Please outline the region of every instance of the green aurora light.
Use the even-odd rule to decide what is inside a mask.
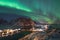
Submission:
[[[10,0],[0,0],[0,6],[3,6],[10,7],[18,9],[28,11],[26,12],[31,12],[31,9],[30,9],[22,4],[20,4],[22,3],[18,4],[17,0],[12,0],[14,1]]]
[[[25,16],[31,17],[33,20],[36,20],[36,21],[41,21],[41,20],[47,21],[48,23],[53,23],[55,20],[57,20],[58,17],[60,19],[60,11],[59,10],[60,10],[60,6],[59,3],[60,3],[59,0],[58,3],[57,2],[56,0],[54,0],[51,2],[51,0],[45,0],[45,1],[44,0],[31,0],[31,2],[30,3],[31,5],[29,5],[29,3],[27,3],[28,1],[30,1],[30,0],[24,0],[25,2],[24,2],[25,4],[22,3],[22,0],[0,0],[0,6],[9,7],[9,8],[14,8],[19,10],[23,10],[30,13],[25,13],[24,14],[19,12],[18,13],[16,13],[17,15],[25,15]],[[43,13],[35,13],[33,12],[35,9],[41,9]],[[52,12],[53,16],[57,17],[57,18],[54,18],[52,17],[52,19],[46,15],[50,15],[47,12]],[[12,14],[14,11],[12,11]],[[43,15],[40,15],[40,14],[43,14]],[[26,1],[27,1],[27,2]],[[27,4],[27,5],[26,4]],[[29,6],[28,5],[29,5]]]

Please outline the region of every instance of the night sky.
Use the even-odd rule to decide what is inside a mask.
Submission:
[[[54,23],[56,20],[60,19],[60,0],[0,0],[0,14],[13,14],[20,15],[27,16],[34,20],[39,22],[43,22]],[[0,17],[1,17],[1,16],[0,15]],[[3,15],[3,17],[4,17],[4,16]],[[12,17],[11,16],[11,18],[12,18]]]

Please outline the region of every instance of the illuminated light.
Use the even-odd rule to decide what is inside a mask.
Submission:
[[[14,29],[17,31],[19,29]]]
[[[2,33],[2,37],[4,37],[4,33]]]
[[[9,31],[6,32],[9,33]]]
[[[15,32],[12,30],[10,30],[10,32]]]
[[[35,29],[32,31],[45,31],[42,29]]]
[[[20,28],[17,30],[22,30]]]
[[[3,31],[1,30],[0,30],[1,33]]]
[[[48,25],[44,25],[46,31],[48,29]]]
[[[9,31],[11,30],[7,29],[7,33],[9,33]]]

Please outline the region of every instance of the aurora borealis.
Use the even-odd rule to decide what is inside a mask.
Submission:
[[[25,6],[22,6],[24,5],[20,3],[20,4],[16,1],[18,0],[12,0],[14,1],[10,0],[0,0],[0,6],[5,6],[14,8],[23,10],[30,11],[32,11]]]
[[[36,21],[40,21],[38,22],[44,21],[50,23],[52,23],[59,19],[60,19],[60,1],[58,0],[0,0],[0,6],[5,7],[7,7],[5,9],[1,8],[0,9],[0,13],[4,13],[2,14],[6,13],[10,14],[11,13],[18,15],[24,15],[29,17]],[[20,11],[18,10],[22,10],[22,12]],[[8,10],[9,9],[11,10]],[[13,9],[13,10],[12,11],[12,9]],[[15,9],[15,10],[14,11],[14,9]]]

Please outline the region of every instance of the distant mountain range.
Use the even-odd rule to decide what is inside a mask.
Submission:
[[[5,17],[0,17],[0,30],[2,28],[4,29],[4,28],[13,28],[14,29],[14,28],[20,28],[20,26],[26,26],[27,25],[30,26],[30,24],[32,24],[30,21],[34,22],[33,20],[26,16],[16,16],[16,15],[14,15],[15,17],[12,18],[11,16],[9,19],[7,19],[9,17],[7,16],[7,18],[6,18],[6,15],[4,15]],[[1,15],[2,16],[2,15]],[[10,15],[9,15],[10,16]],[[23,25],[22,25],[23,24]],[[29,24],[29,25],[28,25]]]

